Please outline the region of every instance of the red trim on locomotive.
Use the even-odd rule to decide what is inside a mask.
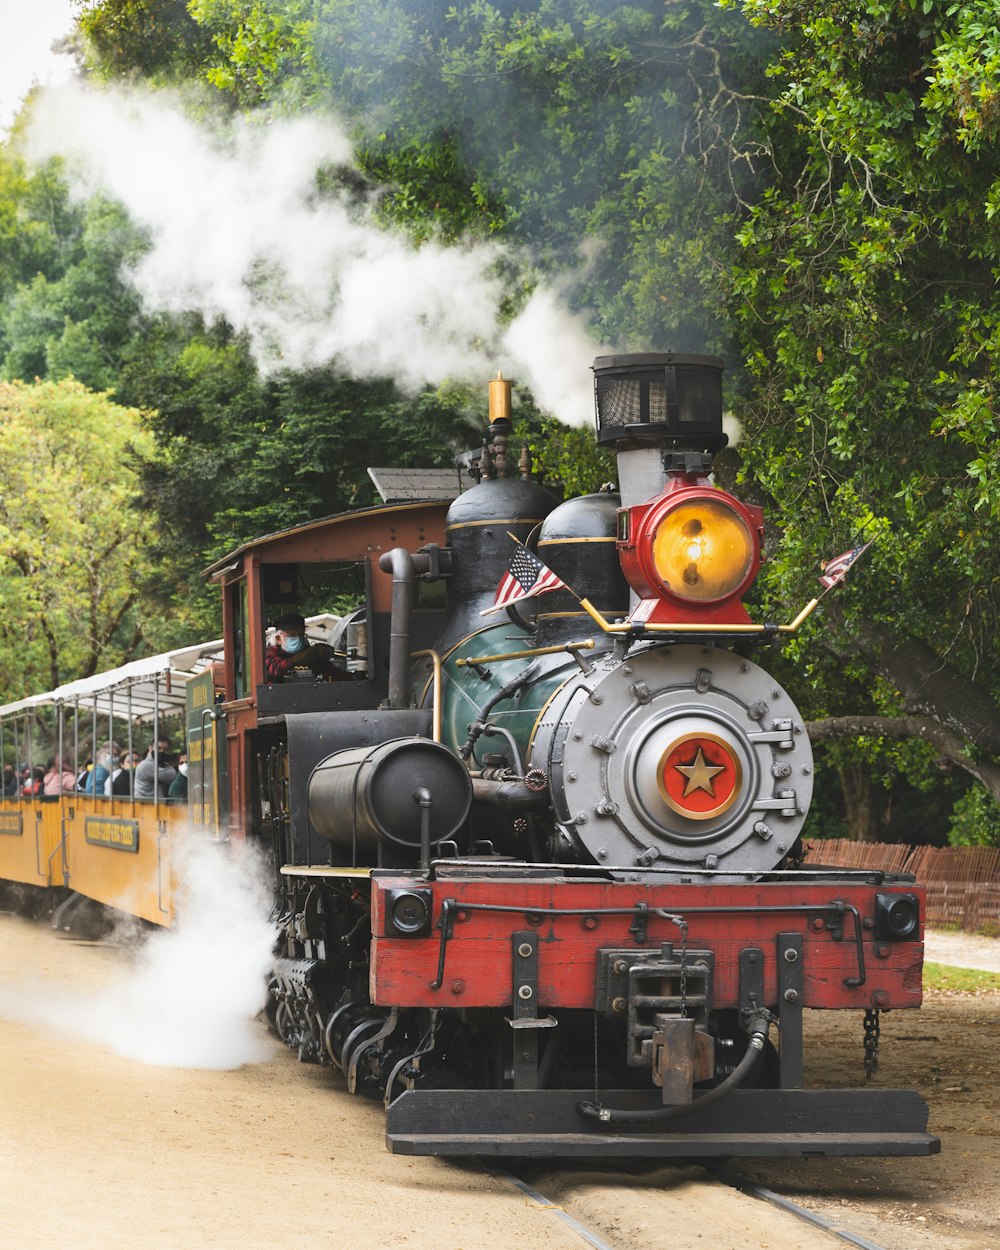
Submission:
[[[918,1007],[921,1003],[922,927],[918,940],[878,942],[873,937],[876,886],[868,884],[800,884],[794,883],[665,885],[642,883],[511,880],[439,880],[427,884],[434,897],[432,933],[423,937],[385,937],[387,891],[415,886],[413,877],[379,876],[373,880],[371,987],[372,1003],[383,1006],[462,1007],[507,1007],[513,999],[511,935],[526,928],[538,929],[538,1008],[594,1008],[597,951],[602,948],[656,950],[667,941],[679,952],[682,935],[674,922],[656,913],[658,909],[687,919],[687,948],[713,950],[715,957],[711,1008],[739,1007],[739,953],[746,946],[765,951],[764,1000],[772,1006],[778,998],[775,952],[778,933],[803,934],[803,1007],[849,1009]],[[431,988],[438,975],[442,943],[440,922],[444,900],[454,900],[455,924],[445,944],[444,977],[440,989]],[[866,981],[858,987],[844,984],[859,974],[854,910],[858,913]],[[835,903],[843,904],[841,937],[837,941],[827,927]],[[631,928],[640,905],[646,906],[646,938],[638,942]],[[917,896],[923,913],[924,889],[909,884],[899,892]],[[607,909],[621,909],[620,914],[600,914]]]

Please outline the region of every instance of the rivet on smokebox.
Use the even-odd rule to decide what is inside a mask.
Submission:
[[[627,1008],[627,1000],[623,997],[620,996],[613,999],[612,1004],[612,1010],[616,1013],[621,1014],[625,1012]]]
[[[451,992],[456,996],[464,993],[466,986],[464,981],[460,979],[457,979],[451,982]]]

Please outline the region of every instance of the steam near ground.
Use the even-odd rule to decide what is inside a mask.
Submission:
[[[180,878],[183,882],[178,924],[174,930],[157,930],[141,938],[134,929],[118,934],[119,940],[138,943],[134,964],[120,980],[97,996],[85,997],[58,984],[34,981],[30,984],[0,985],[0,1017],[48,1028],[78,1040],[104,1045],[131,1059],[158,1066],[228,1069],[266,1060],[271,1054],[254,1019],[265,1005],[267,973],[271,963],[275,929],[268,921],[269,893],[259,861],[244,848],[222,847],[191,840],[180,849]]]
[[[526,272],[526,258],[498,243],[472,242],[450,246],[431,240],[420,247],[377,223],[371,203],[346,190],[318,193],[317,170],[352,164],[352,142],[334,117],[313,115],[281,120],[263,114],[208,124],[193,121],[175,96],[135,89],[97,88],[75,83],[41,93],[33,112],[26,148],[34,161],[63,155],[74,193],[82,198],[100,191],[123,203],[133,221],[148,232],[152,249],[134,265],[131,277],[149,309],[202,312],[208,319],[222,317],[248,337],[260,368],[302,368],[333,363],[357,378],[392,376],[405,391],[449,381],[483,383],[499,369],[530,387],[539,404],[570,424],[584,424],[592,418],[592,385],[588,365],[597,350],[581,318],[570,313],[552,286],[539,285],[519,316],[507,327],[501,323],[499,261]]]

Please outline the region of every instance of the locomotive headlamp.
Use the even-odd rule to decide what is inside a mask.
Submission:
[[[619,527],[618,548],[625,577],[643,601],[631,619],[656,622],[702,622],[708,627],[716,623],[739,624],[749,619],[739,597],[751,586],[760,563],[763,513],[711,485],[705,477],[674,474],[659,497],[625,511]]]
[[[717,601],[733,594],[742,588],[754,564],[755,548],[753,537],[745,520],[728,503],[707,499],[700,499],[675,507],[664,516],[651,535],[652,564],[657,576],[665,588],[681,599],[702,603]]]
[[[916,895],[908,893],[878,893],[876,897],[874,924],[875,938],[883,940],[900,940],[916,938],[919,932],[919,902]]]

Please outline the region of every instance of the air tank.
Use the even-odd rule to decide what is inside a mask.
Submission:
[[[317,765],[308,782],[309,822],[319,834],[338,845],[352,848],[354,863],[370,863],[377,848],[386,844],[412,851],[421,847],[422,820],[427,819],[430,846],[455,836],[466,820],[472,801],[472,783],[464,764],[447,748],[426,738],[409,737],[335,752]]]

